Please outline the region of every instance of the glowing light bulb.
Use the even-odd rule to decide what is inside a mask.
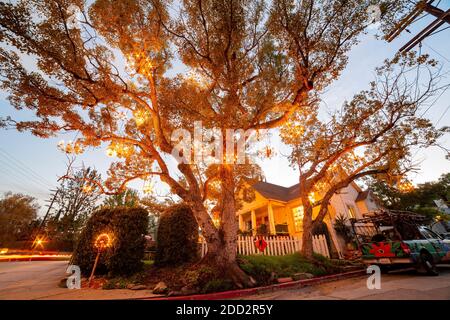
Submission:
[[[115,157],[117,156],[117,152],[114,147],[115,146],[110,145],[106,150],[106,155],[109,157]]]
[[[143,189],[143,193],[145,194],[149,194],[153,192],[153,189],[154,185],[151,181],[147,180],[144,183]]]
[[[316,202],[315,201],[315,193],[313,192],[311,192],[308,196],[309,201],[312,203]]]
[[[141,110],[138,110],[133,113],[134,119],[136,123],[137,126],[140,126],[144,124],[147,120],[147,116],[146,112]]]
[[[82,187],[82,191],[85,193],[91,193],[93,190],[93,186],[89,185],[85,185]]]

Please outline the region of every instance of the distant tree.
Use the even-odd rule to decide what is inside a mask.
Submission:
[[[30,196],[8,192],[0,199],[0,246],[17,240],[23,236],[23,233],[27,231],[34,220],[36,219],[39,206],[36,202],[36,199]]]
[[[371,184],[371,188],[382,203],[387,208],[395,210],[406,210],[429,215],[438,215],[440,213],[433,200],[442,200],[448,204],[450,200],[450,173],[441,175],[438,181],[424,183],[405,191],[395,186],[390,185],[384,181],[373,181]]]
[[[140,200],[139,195],[137,191],[133,189],[126,189],[126,190],[120,193],[112,195],[107,196],[104,200],[103,202],[103,206],[112,208],[117,207],[130,207],[130,208],[139,206]]]
[[[96,185],[89,182],[89,180],[101,180],[100,174],[94,169],[88,167],[79,170],[72,174],[75,179],[62,179],[56,191],[55,207],[51,216],[46,224],[47,231],[53,239],[68,241],[73,243],[77,240],[78,236],[85,224],[91,213],[96,207],[101,196],[98,191]]]

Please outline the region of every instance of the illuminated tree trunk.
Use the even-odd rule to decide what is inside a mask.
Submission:
[[[303,216],[302,225],[303,229],[302,238],[302,245],[301,252],[306,258],[311,259],[313,255],[312,234],[312,221],[313,207],[309,199],[309,195],[311,187],[307,180],[303,178],[300,172],[299,184],[300,200],[301,198],[303,209]]]
[[[194,212],[201,228],[208,248],[208,252],[202,260],[202,262],[216,269],[223,277],[231,279],[235,284],[241,287],[254,285],[254,281],[246,274],[242,271],[236,261],[237,249],[237,232],[238,228],[236,215],[234,193],[234,181],[232,168],[229,166],[223,166],[221,173],[222,189],[222,194],[220,206],[221,210],[220,218],[221,222],[220,227],[216,228],[212,223],[212,221],[202,203],[198,203],[195,207]]]
[[[312,234],[312,227],[313,223],[312,218],[313,208],[309,200],[307,195],[302,195],[302,201],[304,210],[303,223],[302,244],[302,248],[301,252],[306,258],[311,259],[313,255]]]

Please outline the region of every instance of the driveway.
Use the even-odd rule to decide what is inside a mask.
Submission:
[[[327,300],[365,300],[369,299],[382,300],[450,300],[450,265],[443,265],[439,267],[440,275],[436,277],[432,277],[420,274],[413,270],[384,274],[381,277],[381,289],[377,289],[369,290],[366,284],[367,280],[367,276],[362,277],[336,281],[313,286],[296,289],[286,289],[268,293],[243,297],[243,299],[268,300],[308,300],[312,299]]]
[[[0,300],[9,300],[13,299],[26,300],[36,299],[75,300],[84,299],[88,300],[107,299],[119,299],[147,297],[153,295],[150,290],[142,290],[136,291],[124,289],[113,290],[79,289],[70,290],[65,288],[57,287],[60,280],[66,276],[65,271],[67,267],[67,261],[33,261],[29,262],[0,262]]]

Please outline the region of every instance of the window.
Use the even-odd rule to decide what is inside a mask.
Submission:
[[[356,218],[356,214],[355,209],[353,206],[349,205],[347,205],[348,211],[348,217],[351,218]]]
[[[303,230],[302,226],[303,222],[304,210],[303,206],[300,206],[292,209],[293,213],[294,223],[295,231],[298,232],[302,232]]]

